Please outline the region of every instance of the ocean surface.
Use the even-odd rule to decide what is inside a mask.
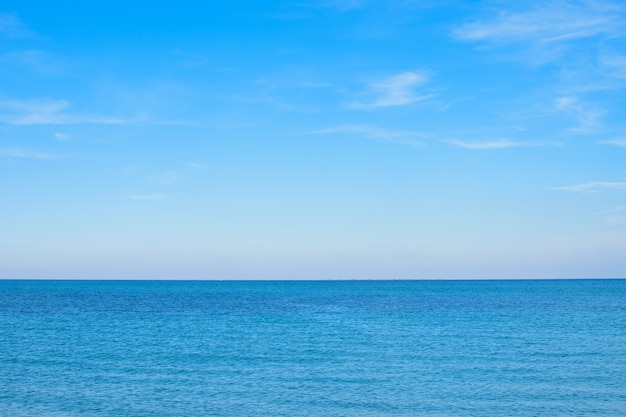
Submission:
[[[626,280],[542,280],[534,281],[167,281],[0,281],[0,416],[626,416]]]

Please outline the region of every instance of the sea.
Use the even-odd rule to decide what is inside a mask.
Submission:
[[[4,280],[0,282],[0,416],[552,416],[626,416],[626,280],[345,281],[100,281]]]

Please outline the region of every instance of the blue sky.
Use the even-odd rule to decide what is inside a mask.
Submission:
[[[0,278],[336,279],[626,277],[626,5],[616,1],[390,1],[362,0],[193,2],[48,2],[4,0],[0,6]]]

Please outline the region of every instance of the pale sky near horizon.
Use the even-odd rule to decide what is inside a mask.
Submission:
[[[178,2],[102,2],[5,0],[0,5],[0,278],[246,279],[605,278],[626,276],[626,4],[619,1],[387,1],[367,0]]]

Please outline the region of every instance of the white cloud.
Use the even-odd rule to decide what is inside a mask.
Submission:
[[[174,183],[178,181],[182,176],[179,172],[172,170],[168,170],[152,175],[148,177],[155,182],[160,185],[169,185]]]
[[[204,66],[209,63],[209,59],[205,55],[185,52],[181,50],[173,50],[172,53],[181,57],[186,61],[181,65],[188,67]]]
[[[425,136],[421,133],[417,132],[397,131],[385,129],[369,125],[344,125],[308,132],[311,134],[322,134],[345,133],[362,135],[369,138],[390,142],[402,143],[416,145],[422,144],[415,138]]]
[[[202,169],[206,168],[206,164],[201,163],[197,162],[188,162],[187,165],[188,168],[195,169]]]
[[[467,141],[454,139],[444,140],[442,141],[446,143],[461,148],[473,150],[488,150],[522,147],[543,146],[545,144],[538,142],[526,142],[514,141],[507,138],[499,139],[483,141]]]
[[[345,12],[362,7],[365,0],[318,0],[313,2],[311,1],[304,1],[299,3],[298,6],[306,8],[315,9],[330,9],[342,12]]]
[[[597,143],[613,145],[615,146],[626,147],[626,138],[615,138],[617,139],[613,139],[600,141]]]
[[[51,159],[55,156],[45,153],[39,152],[20,149],[0,149],[0,156],[5,157],[18,158],[41,159]]]
[[[126,197],[132,200],[161,200],[166,198],[166,196],[161,194],[130,194],[132,195],[127,195]]]
[[[557,187],[555,189],[559,190],[577,192],[597,192],[603,190],[622,190],[626,191],[626,181],[589,181],[584,183],[567,186]]]
[[[604,111],[598,108],[580,103],[579,98],[570,96],[555,98],[555,109],[558,111],[564,112],[571,115],[578,121],[579,125],[575,127],[568,130],[575,133],[595,133],[603,130],[599,119],[604,113]]]
[[[600,61],[601,65],[613,76],[619,78],[626,79],[626,55],[614,54],[609,54],[601,56]]]
[[[371,100],[365,102],[359,101],[348,104],[348,108],[355,109],[371,109],[376,108],[407,105],[416,102],[424,100],[430,97],[430,95],[420,95],[416,94],[415,89],[426,82],[428,78],[424,73],[407,71],[388,78],[373,82],[369,85],[370,89],[369,94],[375,97]]]
[[[604,221],[612,225],[622,225],[626,224],[626,216],[618,216],[614,215],[616,216],[608,216],[604,218]]]
[[[70,140],[70,136],[69,135],[64,133],[57,132],[53,134],[56,139],[61,141],[65,141]]]
[[[572,40],[619,33],[624,24],[623,17],[623,7],[614,2],[593,0],[591,1],[558,1],[540,2],[538,6],[526,11],[502,11],[492,18],[465,24],[456,29],[453,33],[455,37],[465,41],[480,41],[498,43],[523,42],[545,43],[564,42]]]
[[[63,75],[68,74],[71,66],[67,61],[47,52],[39,50],[22,50],[20,51],[13,51],[0,55],[0,66],[7,68],[13,68],[18,71],[26,70],[47,75]]]
[[[626,216],[623,215],[623,212],[626,211],[626,205],[622,205],[598,212],[595,216],[601,217],[604,222],[611,225],[621,225],[626,224]]]
[[[573,97],[562,97],[555,99],[555,107],[559,110],[571,109],[578,100],[577,98]]]
[[[597,215],[603,215],[617,213],[621,212],[626,211],[626,205],[622,205],[622,206],[613,207],[613,208],[605,210],[602,211],[597,213]]]
[[[0,13],[0,34],[1,34],[10,38],[21,38],[36,37],[36,34],[33,32],[13,14]]]
[[[46,99],[20,100],[4,100],[0,101],[0,107],[9,110],[9,114],[2,115],[2,120],[12,124],[30,124],[53,123],[57,123],[60,117],[59,113],[66,108],[70,107],[70,103],[65,100],[57,100],[45,98]]]
[[[71,105],[67,100],[44,98],[42,99],[20,100],[0,100],[0,109],[5,109],[5,113],[0,113],[0,122],[17,125],[58,124],[80,124],[84,123],[103,124],[119,124],[128,123],[128,121],[120,119],[98,116],[88,116],[69,113],[65,112]]]
[[[200,123],[198,123],[182,120],[163,120],[161,121],[152,121],[153,125],[175,126],[199,127],[200,127],[204,126]],[[137,119],[136,121],[145,121],[145,117],[141,119]]]

